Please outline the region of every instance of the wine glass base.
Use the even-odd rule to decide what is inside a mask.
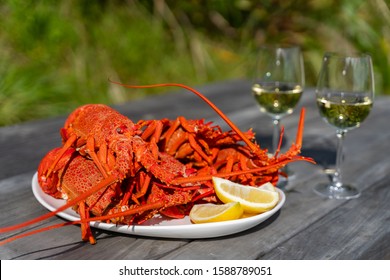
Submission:
[[[279,179],[276,185],[279,189],[284,190],[285,190],[288,183],[288,179],[284,177],[280,176],[279,175]]]
[[[360,191],[354,187],[349,185],[343,185],[340,187],[335,186],[331,184],[319,184],[321,185],[317,185],[314,189],[314,192],[321,196],[332,199],[351,199],[358,198],[360,195]]]
[[[281,189],[281,190],[285,190],[288,183],[296,177],[296,173],[292,170],[286,166],[285,166],[279,170],[284,173],[287,177],[280,175],[279,174],[279,179],[277,183],[277,187]]]
[[[295,178],[296,176],[295,172],[290,168],[287,166],[285,166],[280,170],[287,175],[287,180],[290,180]]]

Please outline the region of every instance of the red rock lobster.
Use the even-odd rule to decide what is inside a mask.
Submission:
[[[194,203],[209,201],[218,203],[211,181],[212,176],[223,177],[242,184],[257,186],[267,182],[277,183],[280,168],[293,161],[302,160],[313,162],[313,160],[299,155],[302,143],[304,120],[304,108],[301,112],[296,141],[286,153],[279,155],[277,151],[272,157],[256,143],[252,131],[242,132],[210,101],[198,91],[181,84],[162,84],[146,86],[133,86],[116,83],[125,87],[134,88],[166,86],[176,86],[184,88],[199,96],[208,104],[225,120],[232,130],[224,132],[218,127],[200,120],[187,120],[183,117],[179,117],[175,120],[142,120],[136,123],[107,106],[99,104],[89,104],[80,107],[70,114],[60,132],[63,140],[62,146],[51,150],[42,160],[38,168],[38,181],[43,191],[55,197],[69,200],[64,206],[35,219],[21,224],[0,229],[0,233],[17,229],[40,221],[50,217],[67,208],[72,207],[80,214],[80,221],[71,223],[81,223],[82,239],[89,240],[92,245],[96,242],[89,227],[89,221],[96,220],[125,224],[141,223],[158,213],[174,218],[180,218],[187,214]],[[33,233],[28,233],[10,238],[0,242],[2,244]],[[44,228],[35,232],[43,231],[50,228]]]

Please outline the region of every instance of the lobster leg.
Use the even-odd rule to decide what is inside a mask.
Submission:
[[[210,165],[212,165],[212,163],[211,158],[206,155],[203,151],[201,147],[197,144],[195,138],[194,139],[193,135],[189,134],[188,138],[191,146],[201,157],[202,158]]]
[[[305,108],[302,108],[301,111],[299,122],[296,135],[295,143],[292,144],[289,150],[279,157],[279,160],[288,159],[290,159],[296,157],[299,153],[301,149],[302,145],[303,136],[304,126]],[[274,157],[276,158],[277,156],[277,152]],[[312,163],[316,163],[312,160],[311,161]],[[281,134],[281,138],[282,136],[283,134]],[[278,150],[280,149],[279,147]],[[283,133],[283,129],[282,132]]]
[[[141,173],[143,180],[142,179],[141,189],[136,193],[132,195],[132,199],[138,204],[139,204],[138,199],[139,198],[145,195],[149,187],[151,180],[151,176],[152,175],[148,174]]]
[[[62,157],[72,145],[77,139],[76,135],[71,135],[73,136],[69,138],[58,153],[56,158],[48,169],[46,173],[45,171],[45,176],[48,177],[49,177]]]
[[[305,108],[302,108],[301,111],[298,127],[296,138],[296,145],[299,147],[303,146],[302,145],[303,136],[304,126],[305,112]]]
[[[235,171],[224,173],[219,173],[207,175],[198,176],[186,177],[177,178],[172,181],[172,184],[178,185],[182,185],[200,182],[204,181],[208,181],[212,179],[212,177],[218,177],[227,178],[233,176],[259,172],[265,171],[271,169],[276,169],[280,168],[289,163],[292,162],[299,160],[303,160],[312,163],[316,163],[313,159],[300,156],[292,159],[286,159],[273,164],[262,167],[259,167],[250,169]]]
[[[102,163],[102,155],[104,159],[104,157],[101,152],[101,157],[99,158],[95,151],[95,141],[93,137],[91,136],[90,135],[87,139],[87,148],[86,152],[89,154],[104,177],[108,178],[108,175]],[[107,155],[106,153],[105,157]],[[106,160],[103,161],[106,162]]]
[[[202,158],[210,165],[212,165],[212,158],[205,154],[205,153],[202,148],[202,146],[198,144],[193,134],[194,133],[195,133],[194,129],[189,125],[187,120],[183,117],[180,117],[178,118],[181,125],[188,133],[188,139],[189,143],[193,150],[197,152],[200,156]]]
[[[163,137],[163,139],[164,137],[167,144],[170,140],[175,131],[177,130],[180,125],[180,122],[178,118],[176,120],[171,123],[169,129],[168,129]]]
[[[148,124],[146,128],[143,132],[141,136],[142,139],[145,140],[151,138],[156,140],[156,142],[160,139],[162,132],[163,128],[163,124],[162,121],[156,120],[152,121],[150,121],[149,126]]]
[[[85,241],[89,241],[91,245],[92,244],[95,244],[96,242],[95,238],[93,237],[89,223],[90,222],[85,222],[81,223],[81,230],[82,240]],[[79,211],[80,219],[83,220],[87,219],[90,217],[89,214],[89,209],[86,208],[85,203],[86,202],[83,201],[79,202]]]
[[[274,153],[274,156],[276,159],[281,149],[283,136],[284,136],[284,128],[282,125],[280,132],[279,142],[276,150]]]

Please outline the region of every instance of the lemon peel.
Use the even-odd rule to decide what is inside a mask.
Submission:
[[[191,210],[189,216],[192,222],[197,223],[202,223],[217,222],[231,220],[239,219],[243,214],[243,210],[239,202],[230,202],[225,204],[210,204],[212,203],[194,205]]]
[[[212,179],[217,197],[224,203],[236,202],[240,203],[245,213],[250,213],[257,214],[265,212],[270,210],[276,206],[279,200],[279,194],[276,189],[270,182],[258,187],[248,186],[233,182],[229,180],[217,177],[213,177]]]

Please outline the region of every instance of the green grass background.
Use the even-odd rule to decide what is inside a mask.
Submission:
[[[222,80],[250,77],[252,64],[256,55],[256,48],[265,43],[283,42],[299,44],[304,52],[307,87],[315,85],[323,53],[327,51],[357,51],[372,54],[374,64],[377,94],[390,94],[390,13],[388,0],[231,0],[194,0],[182,1],[156,0],[152,1],[132,0],[125,1],[49,0],[40,1],[24,0],[0,0],[0,126],[67,113],[83,103],[98,103],[114,104],[151,94],[157,94],[163,90],[133,91],[109,84],[108,79],[134,84],[147,84],[165,82],[175,82],[195,86]]]

